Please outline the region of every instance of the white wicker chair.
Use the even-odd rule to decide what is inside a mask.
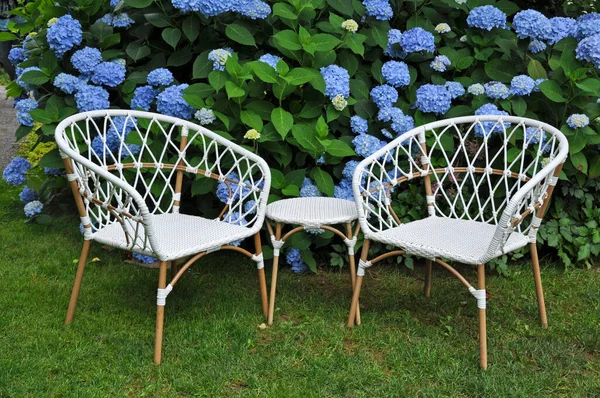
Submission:
[[[409,254],[426,258],[425,296],[429,296],[430,290],[432,260],[441,265],[460,280],[477,300],[480,331],[480,360],[482,368],[487,369],[485,263],[497,257],[530,244],[541,323],[547,328],[547,321],[536,244],[536,235],[568,151],[568,141],[559,130],[544,123],[530,119],[505,116],[468,116],[434,122],[414,129],[402,135],[360,163],[353,177],[353,189],[361,227],[365,237],[347,326],[352,326],[366,267],[392,255]],[[429,218],[402,223],[393,208],[392,194],[415,182],[423,183]],[[478,288],[474,288],[453,268],[441,259],[447,259],[478,266]],[[370,240],[394,246],[400,249],[368,260]]]
[[[73,115],[61,122],[56,129],[55,139],[61,152],[83,227],[84,243],[65,323],[72,320],[91,241],[159,258],[160,262],[157,302],[156,338],[154,360],[158,364],[161,360],[164,307],[167,296],[182,275],[194,262],[208,253],[221,249],[235,250],[252,258],[258,266],[260,292],[263,314],[267,316],[267,293],[260,239],[260,230],[263,224],[270,185],[270,169],[260,157],[198,125],[172,117],[140,111],[118,110],[100,110]],[[216,179],[230,199],[216,220],[182,214],[179,211],[184,177]],[[229,244],[254,235],[255,254]],[[192,256],[177,272],[175,261]],[[166,285],[166,273],[171,262],[173,279]]]

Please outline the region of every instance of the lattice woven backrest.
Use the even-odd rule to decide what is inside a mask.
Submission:
[[[427,186],[424,176],[429,175],[432,190],[426,197],[430,216],[475,220],[505,227],[507,223],[536,211],[546,199],[548,187],[557,182],[552,177],[554,169],[565,160],[568,148],[567,141],[560,131],[546,124],[530,119],[505,116],[476,116],[451,119],[435,122],[414,129],[404,134],[359,164],[355,172],[353,183],[355,198],[360,208],[361,224],[368,232],[378,232],[398,226],[400,221],[393,209],[393,195],[411,180],[423,184],[424,194]],[[521,232],[528,232],[530,223],[521,222],[515,227]]]
[[[57,126],[56,139],[60,149],[71,161],[75,173],[68,178],[76,179],[94,230],[115,222],[125,222],[124,230],[139,228],[137,224],[145,215],[178,212],[181,199],[181,183],[177,183],[178,174],[199,178],[211,178],[219,181],[218,187],[228,203],[221,215],[222,219],[233,224],[259,229],[263,221],[270,182],[270,175],[267,165],[261,158],[200,126],[177,118],[140,111],[105,110],[82,113],[70,117]],[[137,244],[146,248],[148,237],[130,233],[131,240],[141,239]]]

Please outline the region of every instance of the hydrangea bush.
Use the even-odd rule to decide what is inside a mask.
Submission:
[[[52,141],[56,123],[75,112],[112,107],[149,110],[194,121],[262,155],[272,167],[273,183],[272,200],[286,197],[323,195],[352,200],[351,177],[358,160],[369,155],[399,135],[417,126],[437,119],[474,114],[508,114],[540,119],[560,128],[569,138],[571,154],[563,170],[563,188],[557,193],[559,200],[571,189],[595,190],[597,185],[586,182],[600,175],[599,128],[600,15],[592,12],[576,19],[546,16],[535,10],[521,10],[512,1],[474,0],[272,0],[166,0],[84,0],[51,2],[34,0],[13,12],[25,20],[9,27],[23,42],[11,51],[10,59],[17,67],[18,78],[9,86],[8,94],[16,98],[21,137],[34,129],[42,142]],[[299,271],[317,264],[307,245],[330,245],[330,232],[295,237],[291,244],[301,252],[288,251],[287,260]],[[209,196],[214,185],[201,179],[184,188],[188,206],[214,212],[223,198]],[[574,251],[583,260],[600,252],[600,239],[595,238],[590,249],[583,253],[558,230],[545,230],[541,237],[563,253]],[[400,191],[394,203],[398,214],[422,214],[424,193]],[[29,185],[28,171],[19,162],[9,171],[7,180]],[[42,159],[39,167],[61,168],[58,154],[53,150]],[[578,224],[586,221],[577,207],[568,214]],[[38,193],[34,185],[21,195],[34,202]],[[333,253],[330,263],[341,266],[346,256]],[[27,213],[33,217],[42,209],[37,204],[29,206]],[[594,194],[589,206],[597,206],[600,201]],[[495,133],[486,129],[479,136]]]

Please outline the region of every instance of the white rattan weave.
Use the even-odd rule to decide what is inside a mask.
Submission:
[[[322,225],[332,225],[346,223],[356,220],[358,216],[355,203],[350,201],[341,199],[324,197],[307,197],[303,198],[295,198],[280,200],[268,205],[266,211],[266,217],[271,220],[282,223],[300,225],[311,228],[317,228]]]

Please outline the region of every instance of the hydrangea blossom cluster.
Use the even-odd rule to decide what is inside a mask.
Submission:
[[[141,86],[136,88],[134,92],[134,96],[131,102],[131,109],[141,109],[147,111],[149,110],[156,97],[159,91],[151,86],[147,85],[148,86]]]
[[[83,47],[85,48],[75,51],[71,57],[71,63],[76,70],[85,75],[91,74],[95,71],[96,66],[102,62],[102,56],[100,50],[90,47]]]
[[[201,110],[196,111],[195,115],[194,115],[197,120],[199,120],[200,124],[204,126],[210,124],[216,120],[216,117],[211,109],[203,108],[199,109]]]
[[[281,57],[275,55],[269,54],[264,54],[257,60],[259,61],[267,64],[276,70],[276,66],[277,64],[281,59]]]
[[[528,127],[525,132],[525,136],[524,138],[527,145],[531,144],[536,145],[540,143],[540,137],[541,139],[541,144],[543,144],[539,146],[541,148],[542,152],[546,153],[550,151],[551,147],[550,143],[543,145],[546,140],[546,133],[541,129],[534,127]]]
[[[27,58],[26,54],[25,54],[23,49],[18,47],[15,47],[10,50],[8,55],[8,59],[10,63],[16,66],[16,65],[26,60]]]
[[[239,197],[240,191],[235,189],[239,186],[230,182],[229,181],[229,185],[225,182],[220,182],[217,186],[216,195],[219,200],[223,203],[228,203],[230,194],[230,189],[231,191],[232,200],[237,200]],[[240,179],[237,173],[232,172],[227,175],[228,179],[235,181],[239,181]],[[245,188],[242,194],[246,193]]]
[[[72,94],[78,90],[81,83],[79,79],[72,75],[65,73],[59,73],[55,78],[53,82],[54,86],[62,91],[67,94]]]
[[[446,71],[447,66],[448,66],[452,65],[450,60],[447,56],[443,55],[439,55],[434,58],[434,60],[430,63],[430,67],[434,70],[439,72],[443,72]]]
[[[580,41],[576,49],[576,58],[580,60],[584,60],[592,63],[595,67],[600,69],[600,33],[595,35],[587,37]]]
[[[486,122],[481,122],[481,125],[476,125],[474,131],[474,135],[477,137],[481,137],[488,136],[494,133],[502,132],[503,130],[502,124],[497,123],[492,121]],[[505,111],[499,110],[497,106],[493,104],[485,104],[479,108],[475,111],[475,115],[481,116],[482,115],[496,115],[506,116],[510,115]],[[507,129],[510,127],[510,123],[504,123],[504,128]]]
[[[347,70],[337,65],[334,64],[329,66],[320,68],[320,71],[326,85],[325,91],[325,95],[331,99],[331,100],[338,95],[341,95],[345,98],[349,97],[350,93],[350,77]]]
[[[435,27],[435,31],[441,34],[450,32],[451,30],[450,26],[446,23],[440,23]]]
[[[235,225],[244,226],[248,224],[247,220],[240,214],[240,212],[235,211],[231,211],[224,215],[223,220],[225,222]],[[236,246],[240,246],[244,239],[240,239],[240,240],[233,241],[229,243],[229,245]]]
[[[556,44],[559,41],[567,37],[574,37],[576,33],[577,29],[577,22],[573,18],[559,17],[554,17],[549,20],[550,24],[550,30],[547,36],[548,43],[552,45]]]
[[[75,95],[75,99],[77,107],[80,112],[83,112],[95,110],[108,109],[110,105],[109,100],[109,93],[103,88],[96,86],[84,84],[79,87],[79,89]]]
[[[348,103],[347,101],[342,94],[338,94],[331,100],[332,104],[336,110],[340,112],[344,110],[346,107]]]
[[[16,80],[17,84],[25,90],[30,92],[33,88],[31,85],[21,80],[21,77],[26,73],[32,71],[41,71],[41,69],[35,66],[31,66],[33,67],[28,67],[23,69],[17,68],[16,72],[18,76]]]
[[[366,158],[380,149],[388,143],[381,140],[374,136],[367,134],[360,134],[355,137],[352,142],[356,153],[358,156]]]
[[[407,54],[400,45],[400,42],[402,35],[401,31],[397,29],[390,29],[388,32],[388,42],[384,54],[392,58],[404,58]]]
[[[299,250],[295,248],[292,248],[287,251],[286,255],[286,259],[287,263],[291,266],[291,270],[295,273],[301,273],[306,272],[310,269],[302,259],[301,254]]]
[[[22,203],[26,204],[38,198],[36,191],[27,186],[25,186],[21,192],[20,191],[19,197]]]
[[[382,65],[382,75],[385,80],[392,86],[397,88],[406,86],[410,84],[410,75],[407,63],[396,61],[388,61]]]
[[[391,107],[398,99],[398,94],[397,90],[393,87],[384,83],[383,85],[376,86],[371,90],[370,94],[372,99],[378,107],[379,109],[383,109]]]
[[[31,169],[31,165],[29,161],[21,157],[15,157],[6,167],[3,172],[3,179],[9,184],[13,186],[17,186],[25,183],[26,179],[25,174],[26,176],[27,171]]]
[[[354,196],[353,194],[351,178],[345,178],[340,180],[339,184],[334,187],[334,197],[340,199],[348,200],[350,201],[354,201]]]
[[[400,109],[398,113],[397,111],[392,117],[392,121],[391,128],[398,136],[414,128],[415,126],[414,119],[409,115],[405,115]]]
[[[126,13],[122,13],[114,15],[108,13],[98,20],[99,21],[104,23],[107,25],[118,28],[125,28],[129,27],[134,24],[135,21]]]
[[[465,90],[463,86],[460,82],[452,81],[448,81],[450,82],[446,82],[445,86],[450,94],[452,99],[455,99],[465,94]]]
[[[496,7],[489,5],[474,7],[470,12],[467,18],[467,23],[469,27],[473,27],[490,31],[494,28],[500,28],[504,29],[506,26],[506,14]]]
[[[147,77],[147,81],[149,85],[154,86],[167,86],[173,83],[174,79],[173,75],[168,69],[164,68],[157,68],[150,72]]]
[[[342,22],[341,27],[347,31],[355,34],[358,29],[358,23],[352,19],[349,19]]]
[[[527,38],[544,40],[550,38],[551,30],[550,21],[541,13],[535,10],[528,9],[530,10],[522,10],[515,15],[513,19],[513,27],[519,38]]]
[[[401,38],[399,43],[403,50],[408,53],[415,52],[422,52],[424,51],[432,53],[435,52],[434,36],[430,33],[419,27],[411,29],[402,34]]]
[[[530,77],[526,75],[517,75],[511,80],[510,93],[514,95],[523,96],[531,94],[536,85],[535,81]]]
[[[269,5],[262,1],[258,0],[172,0],[173,6],[183,12],[199,12],[208,17],[216,16],[230,11],[238,13],[253,19],[265,19],[271,12]]]
[[[308,178],[305,178],[301,187],[300,188],[300,197],[315,197],[322,196],[321,192],[320,191],[315,182]]]
[[[223,48],[221,49],[216,49],[211,51],[208,55],[208,59],[213,62],[213,70],[224,71],[226,62],[229,57],[233,54],[233,50],[230,48]]]
[[[386,21],[391,19],[393,16],[393,11],[391,6],[388,0],[363,0],[363,4],[366,9],[366,15],[376,18],[378,20],[382,20]]]
[[[117,63],[113,62],[102,62],[95,67],[95,71],[91,78],[92,82],[98,85],[104,85],[110,87],[115,87],[122,83],[125,79],[126,70],[123,66]]]
[[[418,88],[416,94],[417,98],[414,106],[422,112],[429,113],[434,113],[440,115],[444,114],[451,108],[451,95],[444,85],[440,85],[426,84]]]
[[[573,114],[569,116],[567,120],[567,124],[570,128],[575,129],[580,128],[584,128],[589,125],[590,120],[588,116],[584,114]]]
[[[539,40],[533,40],[529,43],[528,48],[528,50],[535,54],[539,53],[543,51],[547,48],[547,45],[543,42]]]
[[[43,208],[43,204],[39,201],[38,200],[34,200],[32,201],[27,203],[24,207],[24,212],[26,216],[30,218],[38,214],[40,214]]]
[[[47,35],[48,46],[53,50],[57,57],[60,58],[68,51],[74,47],[80,45],[82,40],[82,28],[80,23],[70,15],[64,15],[59,18],[55,24],[48,28]]]
[[[63,169],[59,168],[55,168],[45,167],[44,169],[44,173],[49,176],[52,177],[58,177],[63,174]]]
[[[31,111],[38,108],[38,104],[36,100],[27,98],[28,99],[23,99],[19,101],[15,104],[15,108],[17,111],[17,119],[21,125],[32,127],[34,123],[34,120],[30,114]]]
[[[576,21],[577,24],[576,29],[575,36],[579,41],[586,38],[600,33],[600,13],[590,13],[579,16]]]
[[[368,130],[368,121],[365,119],[357,115],[351,117],[350,122],[351,129],[353,133],[358,134],[365,134]]]
[[[180,85],[175,85],[167,87],[166,89],[157,96],[157,108],[158,112],[167,115],[184,119],[190,119],[194,109],[183,99],[182,92],[185,89],[190,85],[186,84],[182,84]]]
[[[485,89],[483,85],[479,83],[477,83],[470,85],[467,89],[468,93],[469,93],[476,96],[481,95],[485,93]]]
[[[487,96],[492,99],[505,99],[509,97],[510,91],[508,87],[502,83],[496,81],[492,81],[484,84],[484,88],[485,86],[485,91]]]

